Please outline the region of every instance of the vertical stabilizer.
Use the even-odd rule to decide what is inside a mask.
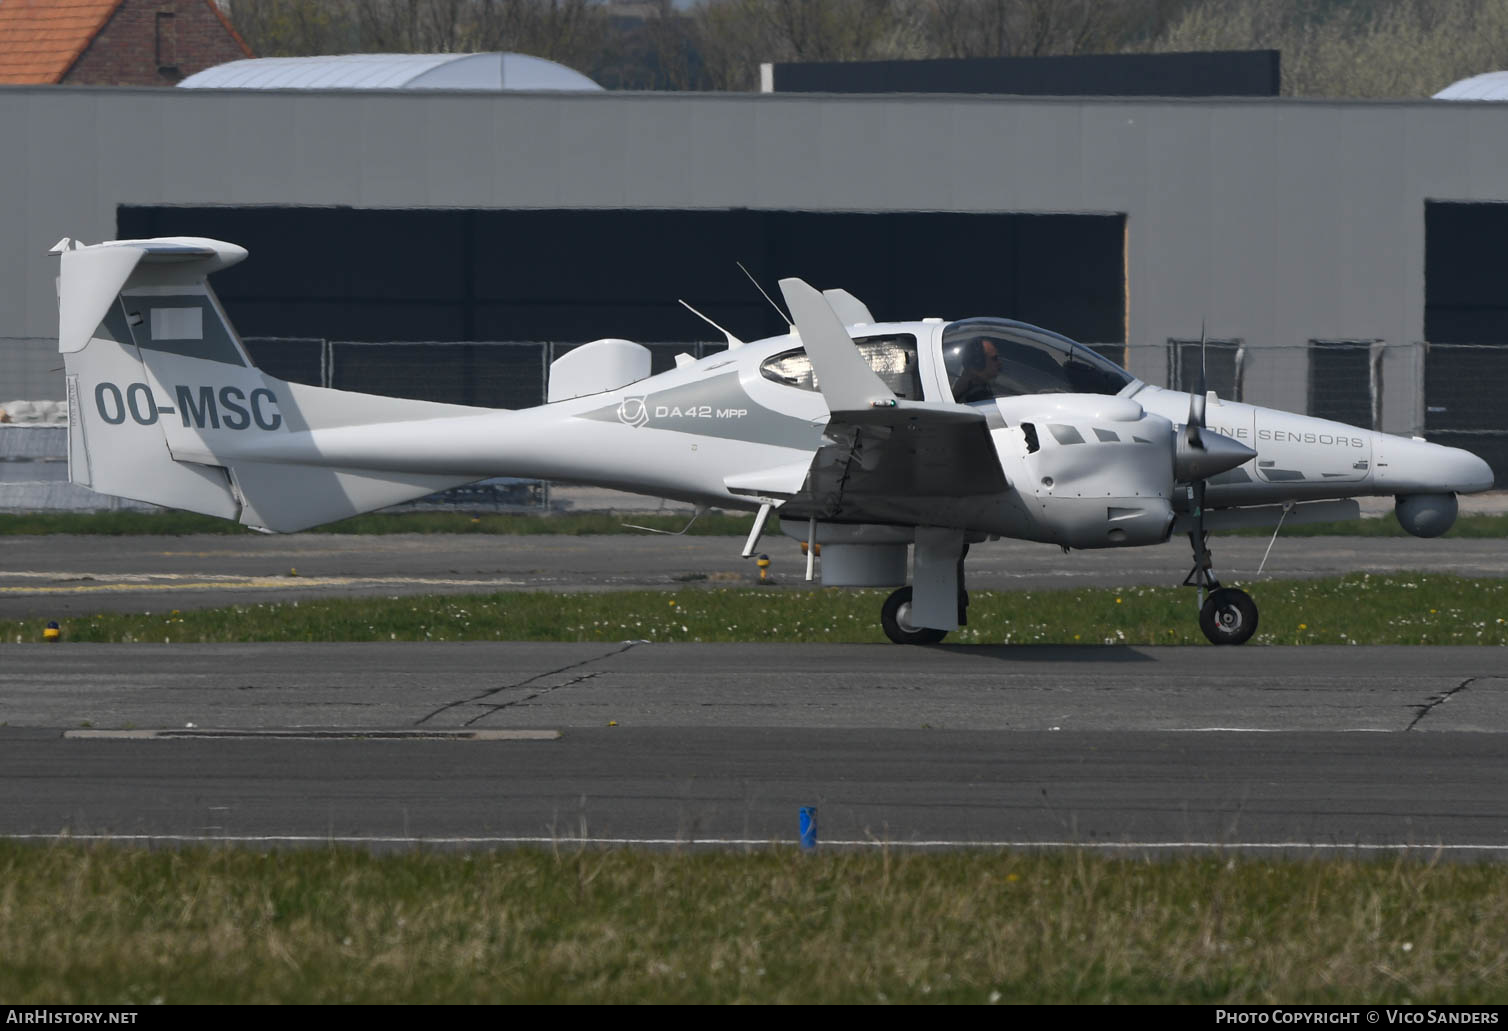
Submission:
[[[69,464],[71,481],[103,493],[226,518],[238,518],[240,507],[225,469],[173,461],[163,429],[164,419],[176,413],[155,385],[137,338],[149,348],[154,344],[150,319],[126,300],[135,285],[177,283],[177,289],[206,293],[205,271],[239,260],[226,244],[224,254],[209,241],[170,241],[125,242],[62,250],[60,258],[59,299],[59,349],[64,358],[69,417]],[[164,325],[158,317],[157,330],[178,333],[182,326]]]
[[[293,531],[409,500],[469,481],[475,477],[331,468],[316,461],[260,461],[248,456],[272,439],[328,426],[360,426],[476,414],[476,409],[294,385],[264,374],[253,365],[205,277],[243,259],[247,253],[236,245],[198,238],[169,238],[80,246],[67,239],[59,243],[59,349],[64,357],[69,414],[69,478],[98,492],[231,519],[272,530]]]

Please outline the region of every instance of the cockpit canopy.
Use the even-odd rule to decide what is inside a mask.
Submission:
[[[1050,393],[1118,394],[1136,380],[1128,372],[1088,348],[1058,334],[1025,323],[993,318],[975,318],[952,323],[944,329],[942,345],[945,368],[955,402],[966,403],[1020,395]]]

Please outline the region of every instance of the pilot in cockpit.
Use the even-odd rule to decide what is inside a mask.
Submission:
[[[988,337],[978,337],[968,341],[964,346],[962,354],[962,371],[951,387],[955,403],[965,403],[990,400],[995,396],[994,381],[1002,366],[997,343]]]

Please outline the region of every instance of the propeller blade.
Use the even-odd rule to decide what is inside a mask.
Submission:
[[[1202,393],[1191,395],[1190,411],[1186,425],[1185,437],[1190,447],[1199,448],[1204,447],[1201,432],[1205,426],[1205,404],[1206,396]]]
[[[1207,340],[1206,323],[1202,319],[1201,326],[1200,355],[1201,362],[1198,394],[1204,396],[1207,392]]]
[[[1206,325],[1202,320],[1201,327],[1200,352],[1200,370],[1197,390],[1192,392],[1189,415],[1186,426],[1186,438],[1190,447],[1203,448],[1201,431],[1205,428],[1205,410],[1207,395],[1207,368],[1206,363],[1207,341]]]

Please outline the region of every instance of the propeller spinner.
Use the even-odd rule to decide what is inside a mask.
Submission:
[[[1245,463],[1258,454],[1254,450],[1227,436],[1208,430],[1206,424],[1207,383],[1206,368],[1206,331],[1202,324],[1200,347],[1200,372],[1197,390],[1191,394],[1189,417],[1175,449],[1174,476],[1177,482],[1193,483],[1195,490],[1196,511],[1202,512],[1205,481],[1211,477]]]

